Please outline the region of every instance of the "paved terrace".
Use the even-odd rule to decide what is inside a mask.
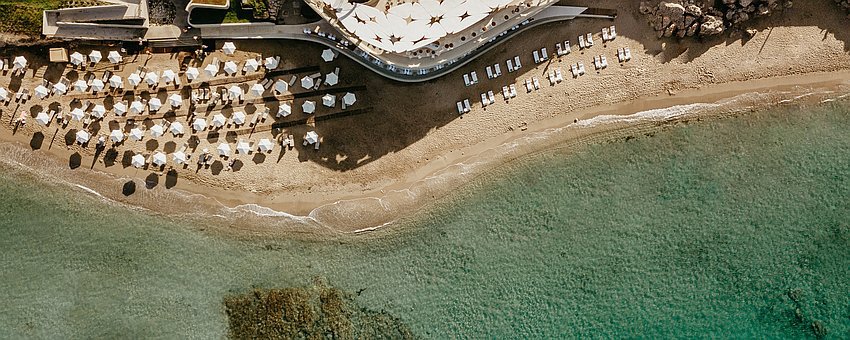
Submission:
[[[313,33],[306,34],[304,31],[340,34],[335,28],[325,21],[302,25],[278,25],[261,23],[249,24],[235,24],[200,27],[202,37],[208,39],[291,39],[315,42],[329,47],[386,77],[400,82],[420,82],[435,79],[452,71],[468,63],[481,54],[529,28],[547,23],[573,19],[577,17],[612,18],[607,16],[576,14],[576,7],[555,6],[547,8],[532,17],[519,16],[503,24],[509,30],[489,30],[478,37],[480,44],[465,44],[452,50],[444,52],[437,58],[413,59],[394,54],[385,54],[380,56],[380,60],[361,50],[342,46],[337,42]]]
[[[45,36],[52,37],[74,39],[103,40],[136,40],[144,36],[148,23],[147,0],[102,0],[111,4],[111,5],[53,10],[44,11],[42,32]],[[127,24],[113,22],[128,21]],[[114,23],[101,23],[108,20]]]

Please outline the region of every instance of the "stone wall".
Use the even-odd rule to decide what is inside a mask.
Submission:
[[[659,37],[711,36],[720,34],[732,27],[742,27],[751,19],[770,15],[775,12],[792,7],[792,0],[724,0],[716,2],[712,0],[646,0],[641,2],[640,7],[641,13],[648,15],[650,24],[656,31]]]

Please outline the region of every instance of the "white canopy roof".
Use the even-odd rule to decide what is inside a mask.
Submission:
[[[125,106],[127,105],[122,102],[116,102],[113,106],[113,111],[117,116],[121,116],[127,112],[127,107]]]
[[[76,141],[77,143],[84,144],[88,142],[90,138],[90,133],[85,130],[79,130],[76,134]]]
[[[346,106],[350,106],[354,104],[356,101],[356,96],[354,93],[348,92],[343,97],[343,101]]]
[[[236,50],[236,48],[233,42],[225,42],[223,45],[222,50],[225,54],[230,55],[232,55]]]
[[[70,113],[73,120],[81,121],[85,115],[85,112],[80,108],[75,108]]]
[[[121,77],[117,75],[112,75],[109,79],[109,85],[114,88],[122,88],[123,86],[123,81]]]
[[[229,156],[231,153],[231,149],[228,143],[220,143],[217,148],[218,153],[222,156]]]
[[[268,152],[273,150],[274,146],[270,139],[264,138],[259,140],[258,145],[258,149],[262,152]]]
[[[328,107],[333,107],[335,106],[336,98],[335,96],[330,94],[327,94],[322,97],[323,106],[324,105]]]
[[[26,68],[27,64],[27,59],[22,56],[18,56],[14,58],[13,63],[13,69],[22,69]]]
[[[310,131],[306,133],[305,139],[309,144],[313,144],[317,142],[318,140],[318,134],[314,131]]]
[[[292,113],[292,109],[290,104],[288,103],[281,103],[277,114],[278,117],[285,117],[291,114]]]
[[[304,113],[314,113],[315,111],[315,102],[307,100],[302,105],[302,109]]]
[[[119,53],[118,51],[110,51],[107,57],[107,58],[111,63],[116,64],[120,63],[121,62],[123,58],[122,57]]]
[[[70,56],[69,62],[77,66],[81,65],[85,57],[85,56],[80,53],[75,51]]]
[[[136,154],[132,157],[131,161],[131,165],[137,168],[141,168],[145,166],[146,162],[146,161],[145,157],[141,154]]]
[[[54,85],[54,92],[60,95],[65,94],[67,91],[68,90],[66,85],[60,82],[55,84]]]
[[[199,70],[197,68],[193,67],[189,67],[186,71],[185,74],[188,80],[190,81],[198,78],[199,74]]]
[[[338,77],[336,73],[328,73],[325,77],[325,83],[330,86],[334,86],[334,85],[338,84]]]
[[[91,115],[96,118],[102,118],[104,117],[106,112],[106,108],[102,105],[97,103],[91,111]]]
[[[152,156],[152,163],[158,166],[162,166],[166,164],[167,160],[167,156],[163,153],[158,151]]]
[[[135,87],[139,85],[142,81],[142,80],[138,73],[133,73],[129,75],[127,79],[131,86]]]
[[[233,123],[237,125],[241,125],[245,123],[246,116],[244,112],[240,111],[237,111],[233,113],[232,117]]]
[[[259,64],[256,59],[249,59],[245,61],[244,70],[247,72],[256,72],[259,68]]]
[[[149,130],[150,134],[152,138],[158,138],[164,135],[164,130],[161,124],[153,124]]]
[[[265,89],[262,84],[256,83],[250,88],[250,91],[251,95],[259,97],[265,92]]]
[[[321,55],[322,59],[326,62],[331,62],[335,57],[335,53],[330,49],[324,49]]]
[[[212,64],[208,64],[204,69],[205,73],[210,77],[213,77],[217,75],[219,71],[219,69],[218,65],[214,64],[210,63]]]
[[[155,112],[159,110],[161,108],[162,104],[161,100],[159,98],[153,97],[148,102],[148,108],[150,112]]]
[[[47,97],[49,92],[47,88],[46,87],[42,85],[38,85],[34,90],[35,96],[40,99],[43,99]]]
[[[0,87],[0,100],[5,101],[9,99],[8,94],[9,96],[8,90],[2,87]]]
[[[77,91],[82,92],[86,92],[88,89],[88,83],[84,80],[81,79],[74,82],[74,89]]]
[[[143,139],[144,135],[143,131],[141,129],[137,128],[132,128],[129,133],[129,138],[135,141],[140,141]]]
[[[42,111],[38,113],[35,119],[36,121],[37,122],[42,125],[46,125],[49,123],[50,119],[49,115],[44,111]]]
[[[241,87],[234,85],[228,89],[229,96],[231,100],[235,100],[243,95],[243,91]]]
[[[180,94],[175,93],[175,94],[170,95],[168,98],[169,103],[172,107],[176,108],[181,106],[183,100]]]
[[[219,113],[219,114],[214,115],[212,119],[212,125],[216,127],[221,127],[225,125],[226,123],[226,118],[223,114]]]
[[[91,83],[90,85],[90,89],[95,92],[98,92],[103,90],[105,86],[105,85],[102,80],[98,79],[94,79]]]
[[[242,154],[247,154],[251,151],[251,147],[249,143],[245,141],[239,141],[236,146],[237,153]]]
[[[133,114],[141,114],[144,110],[144,104],[137,100],[133,101],[130,105],[130,112]]]
[[[117,129],[116,130],[112,130],[110,133],[110,140],[115,143],[118,143],[123,141],[124,139],[124,135],[122,131]]]
[[[194,130],[198,131],[202,131],[206,129],[207,123],[205,119],[201,118],[196,118],[193,122],[192,126]]]
[[[159,77],[156,72],[151,71],[151,72],[146,73],[145,77],[144,78],[146,83],[151,86],[157,85],[159,82]]]
[[[174,71],[170,69],[166,69],[166,70],[162,72],[162,79],[165,83],[169,83],[174,82],[176,75]]]
[[[224,66],[224,72],[229,75],[233,75],[237,72],[238,66],[235,62],[231,61],[227,61]]]
[[[175,136],[184,134],[184,129],[183,125],[179,122],[172,122],[169,129],[171,133]]]
[[[264,65],[267,69],[271,70],[276,69],[279,65],[279,61],[274,57],[266,57],[264,61]]]
[[[289,87],[288,83],[282,80],[279,80],[275,82],[274,86],[274,90],[278,92],[278,93],[282,93],[287,92]]]
[[[304,76],[301,80],[301,86],[305,89],[311,89],[313,88],[315,84],[313,78],[308,76]]]
[[[102,56],[101,52],[97,50],[90,51],[89,58],[92,63],[97,63],[101,61],[102,60]]]
[[[172,157],[173,161],[177,164],[184,164],[188,161],[187,160],[186,154],[182,151],[177,151],[173,153],[172,152]]]

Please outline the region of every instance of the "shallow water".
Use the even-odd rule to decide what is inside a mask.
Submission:
[[[433,338],[483,336],[514,337],[601,336],[813,337],[811,323],[820,320],[833,338],[850,334],[850,179],[850,109],[833,103],[814,108],[790,109],[670,128],[647,137],[571,150],[556,150],[516,161],[510,166],[487,174],[417,217],[366,237],[339,237],[328,241],[233,239],[201,231],[204,225],[181,223],[105,203],[77,189],[38,182],[9,168],[0,173],[0,290],[0,337],[100,337],[155,336],[203,338],[220,337],[227,333],[222,301],[224,295],[260,287],[302,286],[317,276],[344,290],[361,293],[356,302],[373,310],[386,310],[410,326],[417,335]]]

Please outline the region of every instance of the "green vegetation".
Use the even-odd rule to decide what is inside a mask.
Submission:
[[[257,289],[245,294],[226,297],[224,301],[230,327],[230,337],[240,339],[290,339],[294,338],[309,339],[331,338],[336,339],[371,339],[376,338],[409,339],[414,338],[409,328],[397,319],[384,312],[375,312],[360,308],[355,304],[353,296],[338,289],[329,287],[318,281],[313,285],[305,287],[264,290]]]
[[[251,22],[252,16],[250,12],[244,11],[242,10],[240,1],[234,0],[230,2],[230,6],[225,15],[223,19],[222,23],[246,23]]]
[[[95,0],[0,0],[0,12],[4,13],[0,18],[0,32],[7,33],[21,34],[34,37],[41,34],[42,16],[42,11],[55,9],[66,8],[92,6],[103,3]]]

